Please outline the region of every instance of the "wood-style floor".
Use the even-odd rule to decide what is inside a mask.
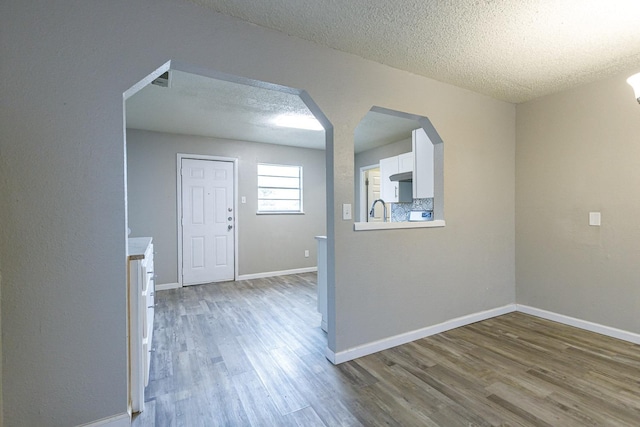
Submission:
[[[158,292],[150,379],[146,397],[146,410],[133,421],[133,426],[430,426],[640,426],[640,346],[518,313],[514,313],[466,326],[333,367],[323,356],[326,341],[316,309],[315,273],[215,284]]]

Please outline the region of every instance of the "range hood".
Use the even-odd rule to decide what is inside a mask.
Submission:
[[[389,176],[390,181],[407,182],[412,182],[413,174],[413,172],[404,172],[395,174]]]

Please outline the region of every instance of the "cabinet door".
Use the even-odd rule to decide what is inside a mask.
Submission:
[[[150,361],[152,346],[153,329],[155,308],[155,284],[154,263],[153,244],[150,244],[145,255],[146,268],[147,278],[146,295],[143,295],[144,306],[142,308],[145,323],[144,337],[143,344],[147,344],[144,350],[145,360],[145,386],[147,386],[149,381]]]
[[[128,321],[129,325],[129,339],[130,365],[129,369],[130,381],[130,392],[131,408],[132,412],[141,412],[144,408],[144,365],[145,355],[143,347],[143,320],[140,310],[142,294],[143,280],[144,278],[142,260],[129,260],[129,317]]]
[[[380,160],[380,165],[381,187],[380,186],[381,194],[381,198],[387,203],[393,203],[398,202],[398,182],[390,181],[389,177],[399,172],[398,156],[393,156],[395,157],[385,158]]]
[[[399,170],[398,171],[399,173],[408,172],[412,172],[414,169],[414,157],[413,152],[407,152],[409,153],[400,154],[398,157]]]
[[[413,197],[422,199],[434,197],[434,149],[432,143],[423,129],[419,128],[412,132],[412,145],[414,157],[413,184]]]

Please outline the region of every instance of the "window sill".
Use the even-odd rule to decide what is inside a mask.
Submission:
[[[430,228],[445,227],[445,220],[434,220],[432,221],[401,222],[354,222],[354,231],[386,230],[393,229],[402,229],[425,228]]]

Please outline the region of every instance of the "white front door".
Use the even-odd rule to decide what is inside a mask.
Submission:
[[[377,204],[374,210],[374,215],[372,218],[369,214],[372,204],[375,200],[380,199],[380,190],[381,186],[380,169],[376,168],[367,170],[366,182],[368,183],[367,188],[367,222],[383,222],[383,208],[381,203]]]
[[[233,162],[208,160],[182,159],[181,165],[182,215],[182,235],[183,285],[190,285],[233,280],[235,268],[235,243],[234,236],[235,214],[233,210],[234,179]]]

